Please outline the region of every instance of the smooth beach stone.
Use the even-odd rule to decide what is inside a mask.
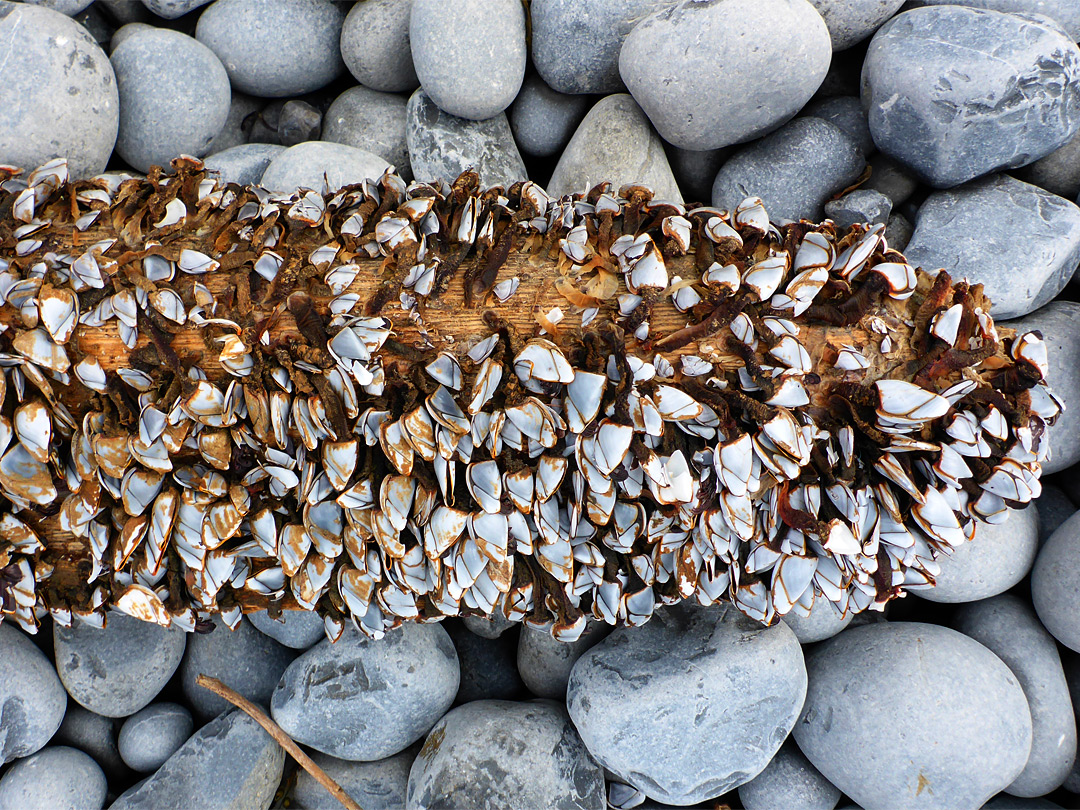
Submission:
[[[1068,283],[1080,262],[1080,207],[1070,201],[1006,175],[995,175],[946,191],[933,192],[920,206],[914,235],[905,252],[908,261],[934,274],[942,267],[956,280],[966,278],[972,283],[981,283],[993,304],[992,314],[996,321],[1023,316],[1050,302]],[[988,223],[1007,223],[1007,228],[986,227]]]
[[[687,150],[667,145],[666,150],[670,166],[685,200],[707,204],[711,197],[712,185],[718,171],[734,150],[730,147],[711,150]]]
[[[1032,602],[1040,620],[1047,630],[1063,645],[1074,651],[1080,652],[1080,513],[1065,521],[1042,546],[1036,559],[1031,578]]]
[[[1016,677],[998,657],[977,642],[949,628],[919,623],[881,622],[847,630],[815,647],[807,656],[809,683],[804,709],[792,733],[801,751],[825,778],[865,810],[897,808],[975,808],[1010,784],[1024,767],[1031,747],[1032,726],[1026,698]]]
[[[518,671],[515,659],[518,638],[513,633],[496,639],[487,639],[472,633],[459,621],[446,621],[441,624],[453,641],[460,665],[460,682],[454,704],[459,704],[482,699],[497,699],[512,700],[520,697],[527,691]]]
[[[1080,6],[1073,0],[907,0],[908,6],[913,7],[945,5],[958,5],[1020,14],[1045,15],[1059,24],[1073,41],[1080,41]]]
[[[37,752],[47,743],[61,725],[65,715],[67,696],[53,666],[32,640],[11,624],[0,625],[0,765]]]
[[[862,98],[869,111],[870,128],[877,147],[911,169],[921,179],[938,188],[949,188],[993,171],[1026,165],[1067,144],[1080,127],[1080,49],[1054,24],[1039,18],[950,5],[912,9],[891,19],[874,34],[863,65]]]
[[[561,705],[550,701],[514,702],[482,699],[452,709],[433,727],[413,764],[409,777],[406,810],[441,808],[460,810],[499,810],[503,808],[559,808],[587,810],[602,810],[606,807],[603,772],[589,754]]]
[[[484,120],[503,112],[515,98],[523,80],[527,58],[525,10],[520,0],[413,0],[409,33],[414,68],[426,95],[447,114],[471,120]]]
[[[287,149],[281,145],[256,143],[237,145],[210,155],[204,159],[204,166],[209,171],[219,173],[224,183],[232,182],[244,185],[251,184],[258,184],[274,157]],[[320,636],[322,634],[320,621]]]
[[[565,701],[570,674],[578,658],[608,635],[611,628],[602,622],[590,622],[579,638],[571,642],[558,641],[546,630],[523,625],[516,652],[516,666],[525,684],[535,696]]]
[[[624,89],[619,73],[619,53],[624,40],[634,26],[649,14],[675,5],[677,0],[531,0],[530,7],[532,46],[532,60],[545,82],[559,92],[571,94],[614,93]]]
[[[104,170],[115,144],[119,120],[119,101],[114,73],[107,57],[86,29],[58,11],[33,5],[0,2],[0,42],[11,43],[5,50],[0,88],[0,162],[31,170],[58,156],[67,158],[71,179],[87,178]]]
[[[706,150],[739,143],[764,135],[795,115],[817,91],[828,69],[831,52],[828,28],[808,0],[726,0],[718,2],[686,1],[644,19],[627,36],[619,55],[620,76],[664,140],[683,149]]]
[[[125,39],[112,53],[110,59],[115,72],[120,101],[120,123],[116,146],[117,153],[132,167],[146,173],[152,165],[166,166],[180,153],[201,157],[224,126],[229,114],[231,99],[229,80],[224,67],[213,51],[192,37],[167,29],[138,30]]]
[[[1072,139],[1050,154],[1026,166],[1014,170],[1010,172],[1019,179],[1071,200],[1075,200],[1080,193],[1080,132]]]
[[[841,791],[827,781],[805,757],[794,743],[789,740],[780,749],[762,772],[752,780],[738,787],[739,798],[745,810],[832,810],[840,799]]]
[[[334,100],[323,118],[322,140],[360,148],[377,155],[396,167],[406,180],[412,178],[406,135],[407,99],[400,95],[375,91],[362,86],[356,86],[345,91]]]
[[[22,0],[26,3],[51,9],[70,17],[72,17],[78,14],[91,4],[93,0]]]
[[[375,641],[350,628],[334,645],[326,639],[300,656],[287,668],[271,700],[271,712],[274,720],[298,742],[338,758],[359,761],[379,760],[400,752],[424,735],[452,704],[459,687],[460,672],[457,654],[447,632],[438,624],[415,624],[411,622]]]
[[[1041,493],[1037,500],[1027,508],[1035,508],[1038,516],[1038,530],[1040,543],[1044,541],[1069,518],[1076,513],[1077,508],[1065,492],[1052,484],[1043,483]]]
[[[871,174],[869,178],[860,188],[879,191],[889,198],[894,208],[898,207],[910,198],[918,187],[918,181],[908,173],[905,169],[884,153],[876,152],[869,160]]]
[[[925,600],[938,603],[965,603],[987,598],[1003,593],[1021,581],[1032,568],[1038,548],[1038,514],[1036,508],[1009,510],[1007,521],[995,525],[976,520],[975,538],[953,549],[951,556],[938,558],[942,571],[935,577],[936,586],[928,588],[911,589],[911,593]]]
[[[1074,712],[1060,657],[1053,637],[1044,629],[1030,605],[1014,596],[1004,594],[986,600],[965,604],[958,609],[951,623],[953,627],[987,647],[1009,667],[1018,680],[1026,696],[1032,720],[1032,742],[1030,754],[1023,770],[1004,791],[1015,796],[1028,797],[1041,796],[1058,788],[1069,774],[1077,752],[1077,728]]]
[[[793,610],[782,617],[782,622],[791,629],[800,643],[805,645],[833,637],[847,627],[852,621],[855,614],[851,612],[842,615],[832,602],[822,596],[814,599],[808,616],[802,616]]]
[[[351,798],[365,810],[400,810],[405,807],[407,786],[411,767],[419,746],[415,746],[393,756],[372,762],[354,762],[335,758],[319,752],[312,753],[311,758],[330,778],[340,785]],[[301,769],[298,773],[291,795],[294,805],[302,810],[340,810],[342,804],[333,796],[306,771]]]
[[[556,197],[580,191],[587,191],[600,182],[611,181],[616,191],[625,184],[641,184],[653,189],[656,199],[682,202],[682,197],[664,150],[663,143],[650,124],[648,118],[629,94],[614,94],[601,99],[589,110],[564,150],[547,185],[547,192]]]
[[[225,123],[211,142],[207,150],[208,155],[215,154],[238,145],[247,143],[250,129],[250,123],[245,127],[245,121],[255,113],[259,112],[265,105],[265,100],[256,98],[243,93],[234,91],[231,95],[230,107]]]
[[[255,628],[281,644],[292,649],[305,650],[313,646],[325,637],[323,618],[313,611],[295,610],[284,610],[278,619],[272,619],[264,609],[247,615],[248,619]]]
[[[904,4],[904,0],[810,0],[821,15],[829,30],[833,51],[840,51],[848,48],[867,38]]]
[[[109,612],[105,627],[101,629],[79,622],[67,628],[53,624],[55,660],[59,677],[68,693],[75,701],[93,712],[109,717],[125,717],[148,705],[167,683],[179,665],[184,653],[187,637],[185,632],[175,628],[167,629],[114,610]]]
[[[771,219],[798,220],[803,217],[817,222],[823,219],[825,202],[835,193],[851,185],[865,169],[865,158],[854,142],[835,125],[816,117],[799,117],[769,135],[737,151],[718,172],[712,187],[712,205],[732,210],[748,196],[760,196]]]
[[[428,182],[444,180],[451,184],[465,169],[477,170],[482,188],[501,185],[508,189],[517,181],[527,179],[527,172],[515,142],[505,114],[501,113],[485,121],[473,121],[451,115],[443,111],[419,88],[409,99],[406,109],[406,139],[413,176],[417,181]]]
[[[877,191],[859,188],[837,199],[824,203],[824,215],[833,221],[839,229],[846,229],[855,224],[886,224],[891,214],[892,204],[888,197]]]
[[[109,53],[113,51],[127,38],[138,32],[150,30],[156,30],[155,26],[142,22],[132,22],[123,25],[114,32],[109,44]]]
[[[125,763],[134,770],[141,772],[151,772],[159,767],[188,740],[195,728],[191,713],[184,707],[174,703],[157,703],[144,708],[127,719],[121,728],[118,740],[119,751]]]
[[[128,770],[120,755],[117,743],[117,720],[99,715],[86,709],[73,702],[67,709],[59,729],[49,742],[55,745],[65,745],[78,749],[91,756],[102,768],[110,778],[123,776]]]
[[[866,158],[870,156],[877,150],[870,133],[866,113],[858,96],[831,96],[812,101],[803,108],[799,115],[806,116],[815,116],[834,124],[858,145]]]
[[[168,19],[176,19],[212,1],[210,0],[142,0],[143,5],[156,16]]]
[[[0,779],[0,810],[102,810],[107,794],[107,781],[101,767],[88,755],[77,749],[63,746],[50,746],[12,765]]]
[[[463,622],[467,629],[479,636],[491,639],[499,637],[512,628],[519,626],[518,622],[512,622],[506,618],[499,605],[496,605],[496,609],[491,615],[471,616],[463,616]]]
[[[361,182],[365,179],[378,179],[390,165],[387,161],[372,152],[340,144],[318,141],[309,141],[288,148],[273,157],[262,177],[261,184],[269,190],[290,193],[301,187],[321,192],[324,188],[333,191],[345,185]]]
[[[411,91],[420,85],[412,60],[409,32],[412,0],[366,0],[354,4],[345,19],[340,36],[340,50],[346,66],[355,79],[367,88],[387,92]]]
[[[903,252],[909,243],[915,228],[903,214],[893,213],[887,223],[884,235],[890,248]]]
[[[530,74],[524,81],[519,92],[508,111],[509,122],[517,145],[523,153],[536,157],[548,157],[559,153],[566,145],[589,108],[590,100],[587,96],[561,93],[551,88],[536,74]]]
[[[1005,321],[1002,325],[1022,332],[1035,330],[1041,333],[1046,344],[1049,368],[1048,378],[1054,394],[1066,405],[1064,411],[1058,415],[1055,423],[1047,428],[1051,447],[1051,459],[1042,463],[1043,476],[1066,469],[1080,461],[1080,304],[1069,301],[1056,300],[1030,314],[1012,321]]]
[[[156,771],[144,781],[126,792],[111,806],[109,810],[190,810],[194,808],[213,808],[217,810],[266,810],[270,807],[283,773],[285,752],[256,721],[237,709],[218,717],[197,731]]]
[[[195,37],[217,54],[226,69],[233,88],[257,96],[275,98],[299,95],[319,89],[340,75],[344,69],[339,44],[344,15],[341,4],[327,0],[217,0],[199,16]]]
[[[317,107],[303,100],[297,99],[292,99],[287,101],[282,105],[278,119],[277,134],[279,143],[284,146],[292,146],[305,141],[316,140],[320,137],[322,128],[322,113]]]
[[[567,694],[567,708],[589,752],[606,768],[653,799],[682,806],[712,799],[752,779],[763,770],[788,735],[802,707],[807,686],[801,648],[793,632],[781,622],[767,629],[726,604],[704,607],[686,602],[661,609],[643,627],[620,627],[578,659],[571,673]]]

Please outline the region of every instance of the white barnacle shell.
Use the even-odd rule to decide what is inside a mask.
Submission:
[[[530,341],[514,359],[514,371],[523,383],[531,379],[548,382],[570,383],[574,378],[574,370],[556,345],[548,340],[538,338]]]
[[[185,248],[181,250],[180,256],[178,262],[178,266],[181,271],[191,274],[203,274],[215,271],[221,264],[205,254],[194,250]]]

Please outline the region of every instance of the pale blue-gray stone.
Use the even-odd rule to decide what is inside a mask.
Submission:
[[[293,192],[301,187],[321,191],[325,189],[332,191],[346,185],[380,177],[390,164],[380,156],[365,150],[330,142],[310,141],[292,146],[274,156],[263,175],[261,184],[271,191]]]
[[[858,145],[865,157],[869,157],[877,150],[870,133],[866,112],[859,97],[846,95],[821,98],[808,103],[799,114],[803,116],[815,116],[834,124]]]
[[[840,799],[841,791],[831,784],[806,758],[789,738],[762,772],[752,780],[738,787],[738,794],[744,810],[825,810],[832,810]]]
[[[531,692],[538,697],[560,700],[565,700],[570,674],[575,663],[583,654],[605,638],[611,630],[604,622],[590,622],[577,640],[571,642],[557,641],[548,630],[534,628],[524,623],[518,642],[516,654],[516,665],[522,679]]]
[[[1074,651],[1080,652],[1080,513],[1064,522],[1041,547],[1032,571],[1031,582],[1032,601],[1041,622],[1060,643]]]
[[[118,737],[119,752],[125,763],[134,770],[145,773],[156,770],[187,741],[194,729],[192,714],[184,707],[174,703],[163,702],[149,705],[124,721]]]
[[[128,773],[128,768],[120,756],[117,743],[117,719],[102,716],[83,708],[73,702],[67,709],[59,729],[49,742],[76,748],[91,756],[102,768],[110,778],[121,778]]]
[[[107,782],[104,772],[92,758],[80,750],[63,746],[51,746],[13,764],[0,779],[0,810],[102,810],[107,794]]]
[[[1071,200],[1075,200],[1080,192],[1080,131],[1071,140],[1048,155],[1028,165],[1010,172],[1020,179]]]
[[[340,38],[340,48],[345,64],[356,80],[366,87],[383,92],[411,91],[420,84],[412,61],[409,31],[412,0],[366,0],[354,4],[345,19]]]
[[[619,778],[657,800],[682,805],[714,798],[758,776],[787,737],[802,707],[807,682],[801,649],[793,632],[782,623],[768,628],[742,615],[729,604],[706,607],[685,603],[659,610],[644,627],[615,629],[606,639],[580,657],[571,672],[567,695],[568,710],[590,754]]]
[[[509,122],[517,145],[523,153],[537,157],[547,157],[558,154],[568,143],[574,131],[588,110],[590,101],[587,96],[561,93],[549,87],[537,74],[531,74],[525,78],[520,91],[508,111]]]
[[[123,41],[137,32],[149,30],[154,30],[156,27],[144,22],[133,22],[122,25],[114,32],[110,40],[109,49],[110,53],[116,49]],[[138,0],[129,0],[136,3]]]
[[[815,647],[806,658],[809,681],[805,707],[792,733],[802,752],[824,777],[865,810],[936,808],[975,808],[1010,784],[1023,769],[1031,747],[1032,726],[1026,698],[1016,677],[998,657],[977,642],[949,628],[929,624],[881,622],[847,630]]]
[[[275,156],[284,151],[286,147],[274,144],[251,143],[237,145],[207,156],[204,160],[206,170],[220,174],[223,181],[241,184],[257,184]]]
[[[837,199],[825,203],[824,208],[825,216],[832,220],[842,231],[856,224],[886,224],[891,214],[892,204],[888,197],[877,191],[859,188]]]
[[[893,18],[876,33],[868,49],[862,72],[862,98],[869,111],[870,128],[876,145],[935,187],[948,188],[999,169],[1019,167],[1045,156],[1067,143],[1080,127],[1080,50],[1057,26],[1042,19],[951,5],[912,9]]]
[[[889,217],[884,234],[890,248],[902,252],[906,249],[914,232],[914,228],[908,219],[903,214],[895,213]]]
[[[10,624],[0,625],[0,765],[34,753],[45,745],[61,725],[65,715],[67,696],[54,668],[45,656],[25,634]]]
[[[303,650],[309,649],[325,637],[323,620],[314,611],[292,610],[283,611],[278,619],[272,619],[264,609],[247,615],[250,622],[260,631],[289,648]]]
[[[918,181],[910,175],[907,170],[887,155],[881,152],[876,152],[869,160],[871,174],[869,178],[860,188],[876,190],[886,195],[890,200],[895,209],[909,199],[918,187]]]
[[[907,0],[909,7],[948,5],[958,5],[1021,14],[1042,14],[1052,19],[1062,27],[1073,41],[1080,41],[1080,5],[1073,0]]]
[[[903,5],[904,0],[809,0],[822,16],[829,30],[833,51],[839,51],[846,49],[868,37]]]
[[[463,618],[464,625],[473,633],[485,638],[498,638],[508,630],[519,625],[519,623],[509,621],[501,610],[501,606],[497,604],[496,609],[492,614],[486,615],[467,616]]]
[[[396,94],[380,92],[361,86],[356,86],[345,91],[332,102],[323,119],[322,140],[360,148],[378,155],[396,167],[406,180],[412,179],[406,135],[407,107],[407,98]]]
[[[92,0],[22,0],[27,3],[51,9],[70,17],[72,17],[81,12],[94,1]]]
[[[824,597],[815,598],[808,616],[803,616],[793,611],[783,616],[782,621],[793,631],[800,644],[808,644],[833,637],[847,627],[852,621],[855,614],[851,612],[841,615],[835,604]]]
[[[401,810],[405,805],[410,768],[418,750],[418,745],[391,757],[371,762],[355,762],[338,759],[315,751],[311,756],[312,760],[338,784],[342,787],[351,798],[365,810]],[[340,810],[341,803],[304,770],[300,770],[291,793],[292,800],[300,810]]]
[[[210,0],[142,0],[143,5],[156,16],[168,19],[176,19],[212,1]]]

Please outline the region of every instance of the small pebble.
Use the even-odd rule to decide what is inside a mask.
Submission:
[[[322,192],[324,188],[332,191],[346,185],[380,177],[390,164],[377,155],[365,150],[334,143],[312,141],[295,145],[277,154],[271,161],[262,177],[261,184],[269,190],[290,193],[302,187]]]
[[[127,767],[120,755],[117,743],[117,720],[100,715],[85,709],[77,704],[72,703],[67,709],[63,722],[50,742],[76,748],[91,756],[101,767],[110,778],[120,778],[128,773]]]
[[[768,629],[742,615],[728,603],[707,607],[685,602],[660,610],[641,628],[620,627],[578,659],[571,673],[567,695],[567,708],[589,752],[606,768],[653,799],[683,806],[714,798],[752,779],[765,767],[786,738],[801,710],[806,688],[806,674],[801,649],[794,634],[782,622]]]
[[[334,100],[323,119],[323,140],[364,149],[377,155],[396,167],[405,180],[412,178],[406,134],[407,99],[400,95],[375,91],[362,86],[356,86],[345,91]]]
[[[846,95],[821,98],[806,105],[799,115],[819,117],[835,125],[857,144],[865,157],[869,158],[876,150],[869,128],[866,112],[859,97]]]
[[[407,787],[410,770],[418,749],[417,745],[391,757],[371,762],[355,762],[339,759],[314,751],[310,758],[333,780],[364,810],[400,810],[405,807]],[[291,795],[293,801],[300,810],[340,810],[342,804],[302,768],[298,773]]]
[[[11,43],[3,60],[3,80],[0,84],[0,162],[32,170],[53,158],[66,156],[72,180],[88,177],[104,171],[116,140],[119,117],[119,102],[114,73],[107,56],[84,28],[60,12],[33,5],[0,2],[0,42]]]
[[[497,604],[495,612],[488,616],[467,616],[463,618],[463,622],[467,629],[479,636],[490,639],[499,637],[509,630],[519,626],[519,623],[508,621]]]
[[[1049,632],[1063,645],[1074,651],[1080,652],[1080,515],[1075,515],[1063,523],[1042,546],[1036,559],[1031,575],[1031,592],[1033,604],[1040,620]]]
[[[956,629],[987,647],[1010,668],[1024,690],[1032,720],[1032,739],[1031,750],[1024,769],[1004,791],[1014,796],[1038,797],[1057,789],[1069,774],[1077,752],[1077,727],[1072,704],[1057,648],[1053,638],[1042,626],[1029,604],[1014,596],[1005,594],[961,606],[954,616],[951,624]]]
[[[707,204],[711,197],[712,184],[720,168],[735,150],[731,146],[713,150],[688,150],[668,145],[666,151],[672,171],[685,200]]]
[[[441,180],[452,182],[464,171],[471,168],[477,170],[482,188],[500,185],[507,189],[517,181],[527,179],[527,173],[505,114],[501,113],[485,121],[471,121],[445,113],[420,89],[413,93],[406,106],[406,140],[413,176],[417,181],[426,182]]]
[[[637,22],[623,44],[619,57],[620,76],[664,140],[678,147],[697,150],[714,149],[764,135],[795,115],[817,91],[828,69],[831,52],[829,33],[820,15],[807,0],[725,0],[721,2],[683,2]]]
[[[81,12],[92,3],[92,0],[23,0],[29,4],[40,6],[54,10],[67,16],[72,17]]]
[[[125,763],[134,770],[145,773],[156,770],[187,741],[195,728],[191,714],[185,707],[173,703],[155,703],[141,710],[126,720],[121,728],[118,740],[119,751]]]
[[[571,671],[578,658],[606,637],[610,631],[610,627],[602,622],[590,622],[578,639],[572,642],[556,641],[549,631],[523,625],[516,653],[516,665],[522,679],[531,692],[538,697],[565,700]]]
[[[497,639],[487,639],[470,632],[461,622],[447,621],[442,623],[454,644],[458,656],[460,668],[460,681],[455,704],[484,699],[512,700],[522,697],[526,687],[516,668],[515,653],[517,645],[517,633],[511,633]]]
[[[832,810],[840,799],[841,791],[828,782],[806,758],[790,739],[780,749],[762,772],[738,788],[738,796],[745,810],[828,810]]]
[[[451,115],[471,120],[485,120],[505,111],[517,94],[524,76],[527,55],[525,10],[520,0],[413,0],[409,33],[414,68],[425,93],[440,109]]]
[[[1037,186],[1057,195],[1074,200],[1080,195],[1080,131],[1071,140],[1050,154],[1028,165],[1010,172],[1019,179]]]
[[[1051,536],[1056,529],[1076,512],[1077,508],[1065,492],[1053,484],[1043,483],[1042,492],[1036,502],[1030,505],[1029,509],[1033,508],[1037,511],[1039,539],[1041,543]]]
[[[933,192],[920,207],[915,232],[905,252],[908,262],[936,274],[938,268],[945,268],[955,280],[966,278],[972,283],[981,283],[993,304],[992,314],[996,321],[1025,316],[1052,300],[1069,283],[1080,261],[1080,207],[1070,201],[1005,175],[995,175],[946,191]]]
[[[484,699],[460,706],[447,713],[432,729],[413,764],[409,778],[406,807],[410,810],[429,808],[473,808],[489,810],[500,808],[563,808],[579,810],[602,810],[606,807],[603,771],[588,753],[561,704],[548,701],[514,702]]]
[[[409,30],[412,0],[366,0],[354,4],[345,19],[340,38],[340,50],[347,68],[357,81],[366,87],[377,91],[392,92],[411,91],[420,85],[412,60]]]
[[[914,227],[904,215],[899,213],[893,213],[889,218],[884,234],[890,248],[903,252],[909,243],[914,231]]]
[[[1080,128],[1080,49],[1056,26],[1034,18],[951,5],[913,9],[892,18],[879,30],[871,41],[863,68],[862,97],[869,110],[870,127],[876,145],[936,188],[949,188],[998,169],[1019,167],[1045,156],[1067,143]],[[1039,86],[1034,93],[1020,89]]]
[[[588,110],[590,103],[588,96],[564,94],[552,89],[537,74],[531,74],[525,78],[520,90],[508,112],[509,122],[516,142],[521,152],[534,157],[548,157],[560,153],[565,147]]]
[[[0,626],[0,732],[0,765],[36,752],[47,743],[61,725],[65,715],[67,697],[52,665],[30,638],[10,624]]]
[[[259,112],[265,104],[265,100],[256,98],[234,90],[231,94],[230,108],[225,123],[211,142],[207,150],[208,155],[216,154],[232,147],[247,143],[250,128],[246,123],[253,114]]]
[[[285,147],[272,144],[252,143],[254,144],[241,144],[210,155],[204,159],[204,164],[208,171],[219,172],[224,183],[232,182],[240,184],[258,184],[265,171],[275,156],[285,151]],[[319,622],[320,638],[322,635],[322,626]]]
[[[824,19],[830,34],[833,51],[841,51],[847,49],[868,37],[904,4],[904,0],[810,0]]]
[[[898,207],[910,198],[918,187],[918,182],[906,170],[887,155],[881,152],[876,152],[869,160],[871,171],[870,178],[859,188],[877,190],[889,198],[894,208]]]
[[[882,622],[850,629],[815,647],[807,656],[809,683],[804,709],[792,733],[802,752],[827,780],[864,808],[975,808],[1010,784],[1024,767],[1031,745],[1032,727],[1026,699],[1016,677],[998,657],[967,636],[942,626],[905,622]]]
[[[601,99],[588,112],[564,150],[547,185],[547,192],[556,197],[590,189],[599,182],[610,181],[616,190],[627,184],[641,184],[653,189],[656,199],[682,202],[682,197],[664,151],[663,143],[650,124],[647,117],[632,97],[626,94],[614,94]]]
[[[958,5],[1020,14],[1045,15],[1051,18],[1065,30],[1072,41],[1080,41],[1080,6],[1072,0],[908,0],[908,7],[947,5]]]
[[[951,556],[940,556],[941,573],[937,575],[935,587],[910,591],[923,599],[937,603],[964,603],[984,599],[1003,593],[1021,581],[1032,568],[1038,548],[1038,516],[1036,507],[1009,511],[1007,521],[999,524],[976,522],[975,538],[952,550]]]
[[[197,731],[152,775],[123,794],[111,805],[110,810],[189,810],[193,808],[229,808],[233,810],[266,810],[272,802],[283,773],[285,752],[256,721],[237,709],[218,717]]]
[[[303,654],[287,668],[271,700],[271,712],[275,721],[298,742],[338,758],[363,761],[379,760],[398,753],[422,737],[449,708],[458,692],[460,673],[456,651],[446,631],[437,624],[407,624],[376,641],[349,627],[335,644],[325,640]]]
[[[771,134],[737,151],[718,172],[712,187],[712,205],[732,210],[747,196],[760,196],[771,219],[798,220],[803,217],[818,222],[824,215],[823,206],[832,195],[855,182],[865,169],[865,159],[855,143],[833,124],[816,117],[806,117],[793,120]]]
[[[308,102],[298,99],[292,99],[285,102],[281,110],[277,132],[280,144],[287,147],[292,146],[305,141],[316,140],[320,137],[322,128],[322,114],[318,109]]]
[[[325,638],[324,623],[319,615],[311,611],[293,610],[282,611],[279,619],[272,619],[264,609],[247,615],[247,618],[255,628],[287,647],[300,650],[306,650]]]
[[[848,193],[841,198],[824,203],[824,215],[833,221],[839,229],[845,230],[856,224],[883,224],[887,223],[891,213],[892,204],[888,197],[877,191],[860,188]]]
[[[210,0],[142,0],[143,5],[156,16],[168,19],[176,19],[212,1]]]
[[[170,629],[134,618],[118,611],[110,611],[104,630],[77,621],[69,629],[54,623],[53,630],[56,668],[67,692],[74,700],[89,710],[108,717],[125,717],[148,705],[167,683],[177,668],[184,654],[187,637],[185,632],[176,628]]]
[[[0,779],[0,810],[101,810],[107,797],[107,780],[100,766],[88,755],[74,748],[62,746],[51,746],[13,764]]]
[[[133,22],[122,25],[114,32],[109,45],[109,52],[115,51],[118,46],[126,39],[136,33],[154,30],[158,30],[155,26],[142,22]]]
[[[179,153],[201,158],[224,126],[229,114],[231,98],[229,80],[224,67],[212,51],[194,38],[166,29],[155,28],[133,32],[114,50],[110,59],[115,72],[120,101],[120,123],[116,146],[117,153],[132,167],[146,173],[152,165],[167,166]]]
[[[217,54],[227,71],[233,88],[257,96],[275,98],[297,96],[323,87],[345,71],[339,46],[344,14],[341,5],[330,0],[217,0],[200,15],[196,31],[196,38]]]
[[[782,620],[794,633],[801,644],[808,644],[833,637],[847,627],[853,620],[854,614],[849,612],[843,616],[832,602],[824,598],[815,598],[808,616],[799,615],[794,610],[783,616]]]

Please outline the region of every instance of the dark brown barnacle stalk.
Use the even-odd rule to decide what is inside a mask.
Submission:
[[[837,232],[831,222],[772,224],[760,200],[749,197],[733,211],[653,201],[648,189],[601,184],[585,194],[552,199],[533,183],[483,190],[472,172],[449,184],[406,183],[390,173],[325,194],[305,189],[289,196],[214,181],[193,158],[142,179],[70,181],[62,159],[28,173],[0,168],[0,615],[33,632],[42,617],[102,624],[109,608],[194,631],[216,613],[234,627],[245,610],[318,610],[332,639],[351,621],[374,637],[403,622],[497,612],[573,640],[590,617],[613,624],[641,624],[661,603],[729,601],[763,623],[826,599],[842,613],[880,608],[908,588],[929,588],[952,548],[978,540],[979,521],[997,522],[1038,495],[1045,431],[1061,407],[1046,386],[1046,349],[1039,336],[996,329],[980,286],[918,271],[887,245],[880,225]]]

